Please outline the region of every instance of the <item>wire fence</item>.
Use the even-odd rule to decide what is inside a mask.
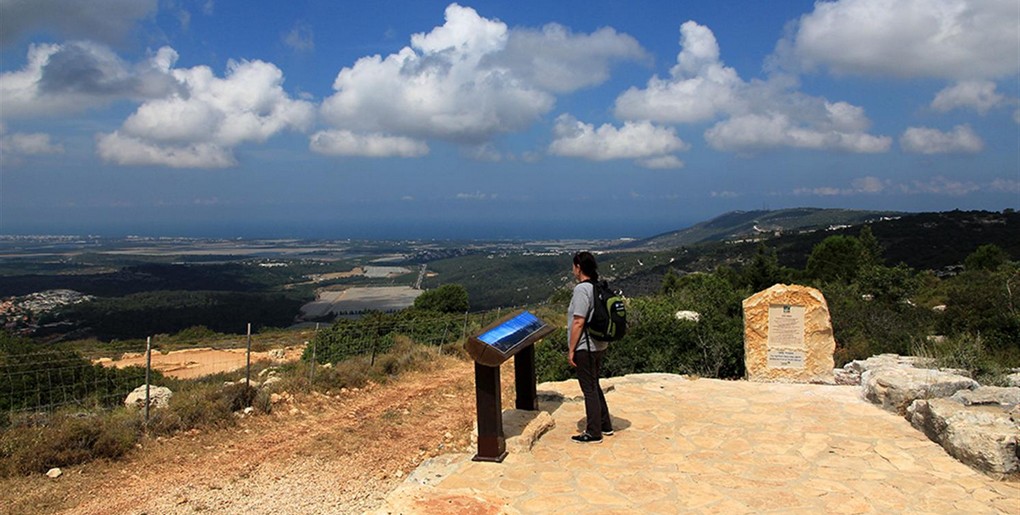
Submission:
[[[11,414],[52,410],[72,406],[84,409],[109,408],[123,404],[128,394],[143,385],[148,390],[157,376],[152,371],[180,380],[196,379],[217,373],[244,371],[246,381],[250,381],[253,364],[268,361],[274,363],[301,360],[308,365],[309,381],[314,380],[318,366],[357,357],[364,357],[369,365],[374,364],[377,356],[390,350],[403,339],[422,345],[436,348],[462,340],[510,311],[497,310],[486,312],[426,316],[415,319],[381,316],[344,320],[310,333],[306,341],[285,343],[258,335],[249,334],[218,340],[211,346],[207,339],[191,344],[174,339],[165,342],[150,337],[144,345],[134,342],[113,347],[106,346],[99,352],[88,352],[88,357],[78,351],[49,349],[26,352],[0,352],[0,412]]]

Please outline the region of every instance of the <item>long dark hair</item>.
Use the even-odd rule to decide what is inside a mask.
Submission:
[[[575,254],[573,258],[573,264],[578,266],[583,274],[593,280],[598,280],[599,275],[597,270],[598,266],[594,255],[587,251],[582,251]]]

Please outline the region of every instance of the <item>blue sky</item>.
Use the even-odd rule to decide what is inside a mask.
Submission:
[[[660,1],[490,1],[455,3],[426,1],[0,0],[0,234],[61,233],[221,236],[424,237],[639,237],[674,230],[728,211],[803,206],[912,211],[1020,208],[1020,4],[1016,0]]]

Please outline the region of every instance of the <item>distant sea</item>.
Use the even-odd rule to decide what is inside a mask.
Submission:
[[[437,239],[448,240],[483,240],[506,239],[521,240],[645,238],[685,228],[699,221],[694,220],[681,223],[658,220],[626,220],[612,221],[579,218],[575,220],[554,220],[539,222],[513,223],[490,220],[464,221],[445,223],[419,223],[412,221],[395,221],[346,223],[342,221],[327,223],[319,221],[305,223],[292,221],[260,223],[215,221],[200,223],[191,222],[183,223],[173,221],[142,223],[133,222],[94,224],[77,224],[73,222],[13,228],[2,228],[0,234],[32,234],[93,235],[115,237],[122,236],[267,239],[272,238],[305,239],[354,239],[377,240]]]

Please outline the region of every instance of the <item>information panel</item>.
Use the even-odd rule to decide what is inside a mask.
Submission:
[[[486,328],[479,334],[468,339],[465,348],[475,361],[486,366],[498,366],[522,349],[533,344],[540,339],[552,332],[554,328],[550,326],[533,314],[527,311],[523,311],[504,318]]]

